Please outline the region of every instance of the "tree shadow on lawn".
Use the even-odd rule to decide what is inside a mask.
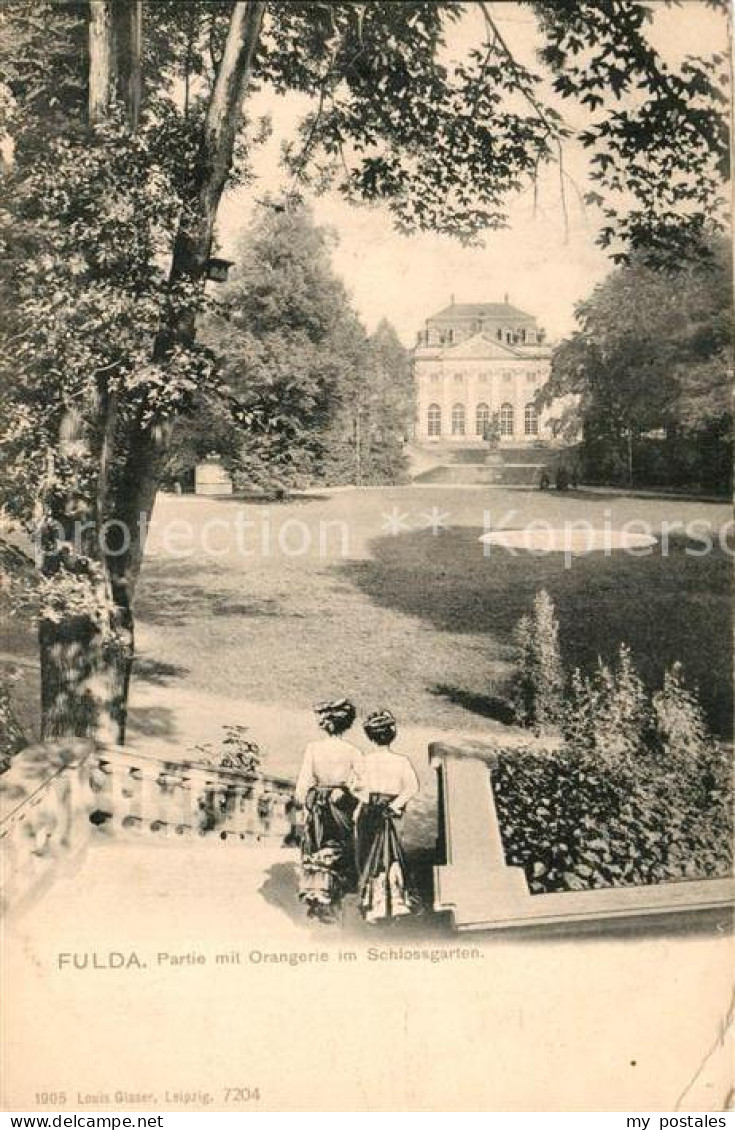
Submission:
[[[174,562],[169,559],[153,557],[146,561],[143,575],[135,599],[134,612],[137,620],[157,626],[178,627],[197,619],[221,616],[235,616],[259,618],[284,615],[280,602],[271,598],[254,599],[249,601],[242,600],[241,589],[225,588],[222,582],[228,580],[232,586],[233,576],[229,570],[196,560]]]
[[[172,679],[181,679],[190,673],[190,669],[185,666],[166,662],[142,655],[134,657],[132,675],[136,682],[144,682],[151,685],[164,687],[169,685]]]
[[[138,706],[132,705],[129,709],[127,718],[126,733],[129,738],[135,738],[139,737],[171,740],[181,738],[176,726],[175,711],[162,706]]]
[[[489,683],[491,658],[513,646],[513,631],[520,617],[529,611],[536,593],[544,587],[554,600],[560,624],[561,649],[567,668],[593,669],[599,656],[610,661],[623,641],[630,646],[640,673],[651,688],[660,687],[665,669],[680,659],[689,685],[698,685],[712,727],[729,738],[732,727],[732,645],[730,596],[732,572],[730,556],[718,548],[703,557],[686,553],[688,545],[701,551],[701,543],[671,536],[667,557],[658,546],[646,557],[618,551],[609,556],[597,552],[573,558],[566,569],[563,553],[532,554],[482,546],[480,527],[454,527],[434,536],[427,530],[380,537],[370,543],[372,559],[340,563],[335,569],[378,605],[426,621],[438,632],[482,634],[487,641]],[[490,706],[474,693],[461,704],[480,714]],[[457,693],[440,685],[433,693]]]
[[[442,698],[471,712],[480,716],[498,721],[506,725],[512,725],[515,721],[514,713],[507,700],[497,696],[481,693],[475,693],[455,686],[439,683],[430,689],[430,693],[437,697]]]

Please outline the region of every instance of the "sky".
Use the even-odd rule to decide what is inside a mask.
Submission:
[[[333,192],[312,201],[317,222],[334,227],[340,239],[332,254],[335,271],[345,282],[356,309],[370,332],[383,316],[392,322],[405,345],[412,345],[426,318],[449,304],[452,295],[457,302],[501,302],[507,293],[510,302],[536,316],[553,341],[565,336],[574,328],[574,308],[612,268],[606,253],[594,244],[599,218],[595,208],[586,208],[580,199],[589,186],[586,156],[580,145],[571,140],[563,146],[569,231],[565,231],[558,167],[551,167],[539,180],[536,209],[530,188],[511,203],[508,229],[487,232],[483,248],[465,248],[452,239],[427,233],[407,237],[395,231],[387,207],[352,207]],[[278,163],[282,138],[291,135],[308,102],[300,94],[277,98],[260,91],[247,106],[253,116],[269,111],[273,119],[273,137],[257,154],[254,184],[228,193],[221,206],[218,233],[223,255],[234,253],[238,233],[248,223],[255,198],[278,193],[290,182]],[[685,55],[728,49],[727,26],[723,17],[706,8],[702,0],[686,0],[676,9],[658,5],[651,37],[667,61],[677,62]],[[505,39],[519,60],[538,70],[534,54],[539,41],[535,21],[529,10],[511,2],[489,4]],[[482,38],[481,14],[475,4],[470,4],[447,46],[448,54],[457,57]],[[571,126],[581,125],[581,108],[560,101],[552,92],[546,92],[546,100],[560,111]]]

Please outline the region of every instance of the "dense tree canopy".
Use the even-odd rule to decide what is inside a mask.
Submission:
[[[631,263],[615,270],[576,311],[579,329],[554,352],[551,379],[543,391],[544,401],[561,405],[558,425],[570,439],[581,430],[587,445],[621,456],[635,438],[660,429],[671,439],[690,432],[702,445],[706,433],[728,440],[732,418],[732,266],[730,246],[723,240],[710,245],[708,257],[674,272],[651,269],[639,256]]]
[[[404,482],[408,465],[405,444],[409,434],[414,407],[412,372],[408,352],[401,344],[391,323],[384,317],[361,351],[361,362],[351,370],[335,420],[325,437],[320,473],[326,481],[362,485]]]
[[[386,203],[404,231],[432,230],[471,240],[506,222],[507,203],[549,162],[561,163],[561,144],[573,132],[589,150],[605,221],[599,238],[617,254],[630,250],[681,257],[701,244],[702,233],[721,220],[722,185],[727,158],[722,58],[688,59],[674,70],[657,54],[648,35],[650,6],[630,0],[527,0],[544,37],[543,70],[578,121],[573,131],[541,97],[541,81],[513,57],[495,22],[492,3],[479,2],[484,30],[462,58],[453,61],[445,43],[465,11],[452,0],[45,0],[5,0],[0,9],[0,131],[4,156],[0,206],[0,291],[6,315],[0,340],[0,376],[7,392],[3,418],[5,502],[42,537],[42,650],[46,732],[88,732],[100,689],[93,676],[120,650],[128,673],[132,651],[132,601],[144,546],[140,528],[152,508],[174,422],[215,385],[212,353],[196,341],[221,192],[252,177],[252,153],[269,126],[248,116],[250,91],[298,92],[311,100],[298,140],[286,148],[293,186],[282,206],[289,208],[302,187],[333,185],[351,200]],[[273,412],[281,412],[288,378],[272,343],[275,378]],[[325,408],[326,384],[307,371],[314,417]],[[122,730],[127,681],[125,674],[111,697]],[[119,535],[101,546],[98,533],[112,522]],[[82,545],[73,543],[71,527],[80,521],[85,531]],[[248,410],[270,411],[261,379],[259,403]]]
[[[216,452],[241,486],[297,486],[314,481],[343,482],[391,480],[402,468],[401,446],[407,430],[410,399],[410,368],[407,354],[388,321],[384,320],[370,340],[352,307],[343,284],[332,271],[330,251],[337,234],[315,226],[309,208],[298,206],[287,210],[267,202],[241,240],[231,282],[211,301],[199,335],[209,352],[219,378],[197,392],[190,410],[177,421],[167,459],[166,476],[181,479],[201,457]]]

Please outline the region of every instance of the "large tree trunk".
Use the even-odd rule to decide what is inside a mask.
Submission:
[[[137,128],[140,116],[142,97],[142,72],[141,63],[143,16],[143,0],[117,0],[115,8],[115,31],[118,65],[117,71],[118,87],[118,96],[126,107],[129,126],[134,133]]]
[[[89,30],[89,123],[94,126],[105,120],[108,114],[115,91],[117,76],[114,39],[114,20],[112,0],[93,0],[90,5]]]
[[[142,97],[142,71],[141,66],[143,11],[143,0],[90,0],[89,29],[89,78],[88,115],[90,124],[94,126],[106,120],[115,96],[125,106],[131,130],[136,131],[139,121]]]
[[[98,711],[94,689],[95,643],[97,632],[93,623],[85,617],[68,617],[61,621],[42,620],[39,629],[41,672],[42,739],[66,737],[89,737],[98,729]]]
[[[111,619],[114,635],[110,638],[101,635],[98,624],[90,618],[82,616],[67,616],[60,620],[42,619],[39,628],[41,675],[42,738],[79,737],[97,736],[100,740],[120,744],[124,743],[127,717],[127,703],[133,656],[133,625],[130,610],[124,606],[115,609]]]
[[[108,740],[124,741],[127,697],[132,659],[132,618],[127,594],[111,575],[96,536],[109,514],[109,484],[117,424],[117,403],[101,382],[98,389],[99,427],[91,435],[71,411],[63,416],[58,442],[61,454],[81,452],[99,464],[96,497],[89,498],[81,486],[67,488],[66,496],[60,498],[57,483],[45,493],[41,506],[48,522],[42,540],[40,571],[49,582],[71,575],[88,586],[91,601],[98,599],[106,611],[102,618],[67,610],[59,616],[42,615],[39,631],[41,679],[41,731],[44,738],[99,736]],[[141,98],[142,0],[91,0],[89,8],[89,66],[88,119],[91,127],[104,123],[116,96],[125,104],[132,130],[137,127]],[[74,524],[84,522],[94,533],[78,545]]]
[[[219,203],[231,169],[234,146],[265,11],[265,0],[240,0],[233,9],[225,47],[210,100],[202,135],[195,174],[190,185],[174,245],[168,286],[173,292],[184,282],[200,289],[204,285]],[[115,559],[112,568],[132,601],[145,546],[145,535],[158,488],[160,467],[168,436],[168,430],[146,426],[139,419],[129,433],[123,470],[118,480],[115,503],[115,516],[140,535],[131,540],[129,554]],[[192,346],[196,336],[196,306],[191,303],[183,312],[173,303],[169,315],[163,322],[154,347],[153,360],[164,364],[175,346]]]
[[[110,619],[112,634],[105,640],[89,621],[69,619],[60,624],[45,623],[41,631],[43,726],[45,736],[85,735],[93,731],[108,737],[111,724],[116,741],[124,741],[133,651],[134,629],[132,603],[145,545],[145,536],[157,490],[166,434],[137,418],[123,428],[118,424],[116,403],[100,389],[99,476],[94,524],[98,531],[106,519],[113,518],[129,532],[129,545],[125,553],[111,552],[103,561],[112,608]],[[240,0],[233,6],[227,40],[214,85],[202,135],[196,171],[189,188],[173,250],[169,284],[173,292],[184,282],[203,289],[219,203],[231,168],[234,146],[265,9],[265,0]],[[90,125],[103,121],[116,91],[127,107],[130,126],[135,129],[140,111],[140,55],[142,8],[140,0],[92,0],[90,7]],[[196,333],[196,304],[182,311],[175,301],[163,322],[153,350],[153,360],[164,365],[174,348],[193,344]],[[117,473],[109,476],[114,462]]]

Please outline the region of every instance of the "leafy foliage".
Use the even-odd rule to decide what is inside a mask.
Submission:
[[[700,764],[690,770],[688,792],[674,794],[659,786],[658,776],[621,780],[591,759],[582,759],[565,747],[558,751],[543,754],[530,750],[500,755],[493,771],[493,787],[507,863],[524,869],[532,893],[644,884],[685,879],[723,877],[732,872],[731,761],[722,750],[712,750],[713,772],[705,777]]]
[[[333,418],[349,375],[360,363],[366,339],[340,280],[333,274],[329,254],[329,233],[316,228],[307,210],[264,207],[240,242],[234,279],[210,311],[201,333],[217,360],[225,391],[229,427],[218,409],[219,393],[205,390],[197,402],[197,411],[206,413],[195,422],[196,431],[207,433],[209,417],[219,424],[215,433],[237,475],[259,482],[300,483],[315,465],[322,452],[321,437]]]
[[[345,197],[372,202],[387,199],[403,231],[433,230],[471,240],[486,229],[505,225],[505,199],[522,185],[548,153],[553,126],[532,108],[520,113],[512,98],[519,80],[507,66],[503,49],[491,41],[470,50],[464,60],[449,66],[437,60],[447,26],[461,15],[451,4],[377,2],[369,4],[336,3],[328,5],[327,37],[320,52],[305,67],[305,75],[321,92],[319,105],[304,121],[301,143],[287,151],[294,172],[304,177],[304,150],[315,154],[314,174],[324,183],[335,182]],[[307,15],[311,16],[307,42],[315,36],[314,5],[297,3],[274,8],[279,32],[287,34],[297,53],[304,51],[298,31]]]
[[[180,476],[211,451],[220,454],[239,485],[292,486],[313,482],[395,481],[403,469],[402,441],[410,402],[410,371],[407,355],[387,321],[379,326],[373,339],[368,339],[330,262],[333,233],[315,226],[310,211],[303,206],[286,209],[264,207],[240,243],[234,279],[213,305],[201,332],[221,375],[221,387],[204,388],[194,401],[192,410],[177,424],[167,461],[167,476]]]
[[[194,747],[194,752],[207,764],[240,772],[249,779],[255,779],[259,774],[263,758],[263,754],[259,745],[246,735],[251,731],[248,726],[227,724],[222,727],[223,732],[218,749],[214,749],[211,743],[204,743]]]
[[[629,649],[622,644],[614,669],[600,662],[592,677],[574,670],[565,696],[559,748],[542,752],[533,749],[500,755],[491,773],[507,863],[524,868],[532,893],[585,889],[727,875],[732,869],[732,757],[711,737],[697,695],[685,686],[680,663],[666,672],[662,689],[651,695],[637,673]],[[524,618],[521,635],[529,650],[533,639],[530,618]]]
[[[13,708],[11,692],[8,686],[4,682],[0,682],[0,774],[4,773],[10,766],[12,757],[27,745],[27,740]]]
[[[727,485],[731,427],[732,299],[732,267],[730,247],[723,241],[714,241],[704,261],[682,265],[677,272],[650,269],[640,258],[610,275],[576,311],[579,329],[558,347],[553,356],[551,377],[542,394],[543,402],[562,406],[559,424],[570,439],[582,428],[582,453],[586,476],[594,481],[621,478],[631,443],[636,480],[675,483],[700,479],[709,485]],[[646,433],[659,429],[665,430],[659,469],[652,465]],[[720,461],[709,449],[713,446],[723,450]]]
[[[558,642],[559,625],[555,617],[553,602],[544,589],[535,595],[532,615],[523,617],[518,624],[515,635],[519,656],[517,677],[513,689],[513,708],[518,723],[539,731],[553,730],[561,722],[564,684],[564,678]]]
[[[506,199],[535,177],[540,164],[563,160],[559,145],[573,130],[541,96],[541,77],[520,64],[508,47],[487,4],[479,4],[485,20],[485,38],[460,61],[446,62],[445,41],[461,12],[455,4],[381,0],[371,3],[295,3],[273,6],[273,34],[290,48],[288,76],[274,57],[263,59],[264,76],[277,87],[319,92],[317,106],[304,122],[301,143],[286,152],[295,175],[318,185],[335,184],[348,199],[387,200],[404,231],[435,230],[473,241],[489,228],[504,226]],[[708,228],[722,222],[729,147],[726,118],[729,79],[724,54],[704,59],[689,56],[678,70],[667,66],[646,36],[651,14],[647,4],[601,0],[528,0],[545,37],[540,59],[552,75],[555,92],[585,112],[577,135],[590,151],[592,175],[602,191],[590,194],[588,202],[602,205],[601,241],[620,260],[630,248],[644,248],[655,261],[671,261],[696,250]]]

